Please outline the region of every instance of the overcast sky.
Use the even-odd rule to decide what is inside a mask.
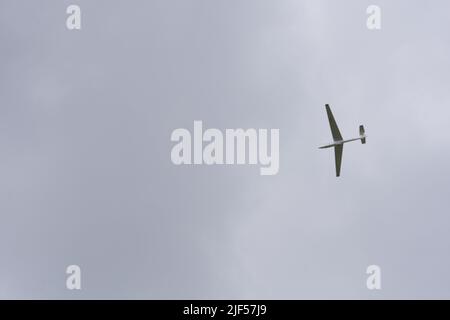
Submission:
[[[0,298],[151,298],[293,299],[308,298],[450,298],[450,196],[450,55],[448,1],[188,0],[129,1],[107,0],[46,1],[4,0],[0,1]],[[280,169],[277,176],[260,176],[258,166],[174,166],[170,159],[170,135],[175,128],[193,129],[193,120],[202,120],[205,128],[280,128]],[[354,142],[344,147],[341,177],[335,178],[333,149],[316,149],[332,139],[323,104],[330,103],[344,138],[357,137],[359,124],[366,125],[367,145]],[[74,263],[82,268],[82,291],[67,291],[65,268]],[[79,4],[82,11],[82,31],[66,30],[66,8],[70,4]],[[366,268],[373,263],[382,269],[382,291],[371,291],[366,288]],[[372,3],[382,7],[382,30],[368,31],[366,9]]]

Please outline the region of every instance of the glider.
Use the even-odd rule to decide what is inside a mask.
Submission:
[[[337,125],[331,110],[328,104],[325,105],[328,118],[333,139],[333,143],[319,147],[319,149],[329,148],[334,147],[335,155],[336,178],[340,176],[343,148],[344,143],[359,140],[361,140],[362,145],[366,143],[366,137],[364,128],[363,124],[359,126],[359,137],[347,140],[343,140],[342,136]]]

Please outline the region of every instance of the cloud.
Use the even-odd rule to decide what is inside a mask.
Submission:
[[[382,30],[373,32],[366,29],[366,3],[359,1],[334,2],[330,1],[172,1],[126,3],[117,1],[78,1],[82,11],[82,31],[65,30],[65,5],[48,2],[3,1],[0,12],[2,47],[0,86],[0,176],[0,249],[3,253],[0,277],[0,296],[8,298],[448,298],[448,216],[448,139],[448,45],[445,39],[448,22],[443,16],[449,6],[442,1],[435,4],[379,1],[382,12]],[[170,160],[170,133],[177,128],[191,126],[194,120],[202,120],[208,128],[280,128],[280,170],[277,176],[261,177],[254,166],[174,166]],[[341,179],[335,179],[332,150],[317,150],[317,146],[331,138],[323,105],[330,102],[344,137],[356,136],[359,124],[364,124],[368,135],[367,145],[351,144],[345,146]],[[82,267],[82,291],[76,292],[65,290],[65,268],[72,263]],[[365,289],[366,268],[369,264],[381,265],[383,291],[375,293]]]

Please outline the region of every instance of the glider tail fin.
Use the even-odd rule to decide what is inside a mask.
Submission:
[[[359,132],[361,139],[361,143],[364,144],[366,143],[366,139],[364,126],[362,125],[360,125],[359,128]]]

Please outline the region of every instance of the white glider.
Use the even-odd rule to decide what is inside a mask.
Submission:
[[[350,142],[352,141],[361,140],[361,143],[364,144],[366,143],[366,138],[365,131],[363,125],[359,125],[359,131],[360,137],[347,140],[343,140],[342,136],[337,125],[333,115],[330,108],[328,104],[325,105],[332,134],[334,142],[330,144],[323,146],[319,147],[319,149],[329,148],[334,147],[335,155],[336,177],[340,177],[340,172],[342,159],[343,147],[344,143]]]

